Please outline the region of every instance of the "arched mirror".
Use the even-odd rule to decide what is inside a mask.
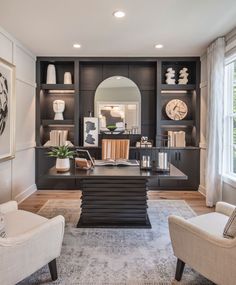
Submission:
[[[100,132],[110,133],[111,132],[115,134],[122,133],[141,134],[141,94],[136,84],[131,80],[125,77],[119,76],[114,76],[104,80],[98,87],[95,93],[94,105],[95,111],[94,109],[95,116],[99,118],[99,126]]]

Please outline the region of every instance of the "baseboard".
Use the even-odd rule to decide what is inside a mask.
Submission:
[[[37,191],[37,187],[36,184],[34,184],[32,185],[25,190],[19,194],[17,196],[13,197],[13,200],[17,201],[18,205],[19,204],[22,202],[28,197],[32,194]]]
[[[206,197],[206,189],[203,185],[199,185],[198,191],[204,196]]]

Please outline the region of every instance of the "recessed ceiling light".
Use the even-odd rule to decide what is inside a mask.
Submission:
[[[81,48],[81,45],[77,43],[76,43],[72,45],[74,46],[72,47],[77,48]]]
[[[121,18],[125,16],[125,13],[123,11],[119,10],[118,10],[114,12],[113,11],[113,16],[115,16],[117,18]]]
[[[156,44],[155,47],[156,49],[160,49],[164,47],[162,44]]]

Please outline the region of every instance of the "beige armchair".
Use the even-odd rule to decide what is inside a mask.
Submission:
[[[179,282],[181,279],[185,264],[187,264],[201,274],[219,285],[232,285],[236,284],[236,272],[235,268],[236,262],[236,239],[228,239],[223,237],[223,231],[229,217],[235,208],[235,206],[222,202],[218,202],[216,206],[216,211],[208,214],[202,215],[186,220],[183,218],[176,216],[169,216],[169,229],[173,248],[175,256],[178,258],[177,263],[175,279]]]
[[[18,209],[17,203],[14,200],[0,205],[0,211],[5,214],[6,229],[6,238],[0,238],[0,285],[10,285],[15,284],[35,272],[46,264],[49,264],[52,280],[57,280],[56,258],[60,256],[62,242],[64,233],[64,217],[60,216],[50,219],[50,220],[32,213]]]

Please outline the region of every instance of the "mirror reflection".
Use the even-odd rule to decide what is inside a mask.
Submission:
[[[141,134],[141,94],[136,84],[131,80],[125,77],[119,76],[114,76],[104,80],[98,87],[95,94],[95,103],[94,101],[95,111],[94,109],[95,116],[99,118],[99,126],[100,132],[108,133],[112,133],[116,134],[121,133]]]

